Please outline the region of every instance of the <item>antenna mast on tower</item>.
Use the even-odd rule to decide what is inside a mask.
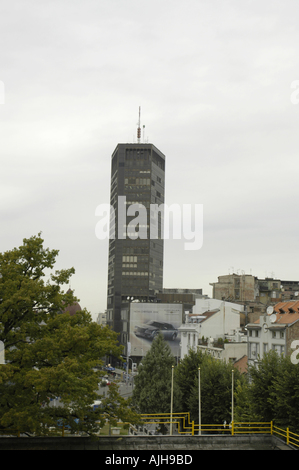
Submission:
[[[141,114],[141,108],[139,105],[139,118],[137,132],[137,142],[140,143],[141,137],[141,122],[140,118]]]

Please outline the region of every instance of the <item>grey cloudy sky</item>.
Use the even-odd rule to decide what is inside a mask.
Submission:
[[[42,232],[47,247],[60,249],[57,268],[76,267],[71,285],[81,302],[94,315],[106,308],[108,241],[99,241],[95,235],[95,209],[99,204],[109,203],[110,183],[110,157],[118,142],[131,142],[135,139],[139,106],[141,106],[146,139],[156,145],[166,156],[166,204],[204,204],[204,240],[202,250],[185,252],[181,240],[165,240],[164,287],[202,288],[205,294],[211,295],[210,282],[216,282],[219,275],[239,270],[261,277],[272,276],[283,279],[299,280],[298,268],[298,135],[299,105],[291,99],[293,82],[299,79],[298,0],[149,0],[10,0],[0,5],[1,80],[5,88],[5,103],[0,105],[1,172],[0,201],[0,252],[21,245],[23,238]]]

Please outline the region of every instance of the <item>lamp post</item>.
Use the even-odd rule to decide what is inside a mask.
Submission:
[[[126,373],[126,386],[128,382],[129,365],[129,360],[131,353],[131,342],[127,342],[127,356]]]
[[[199,397],[199,430],[198,434],[200,437],[201,433],[201,391],[200,374],[200,368],[198,368],[198,381]]]
[[[172,366],[172,373],[171,390],[171,409],[170,426],[170,434],[172,437],[172,422],[173,406],[173,384],[174,370],[174,366]]]
[[[234,418],[234,371],[232,368],[232,405],[231,405],[232,407],[231,420],[233,424]]]
[[[0,364],[5,364],[5,349],[4,344],[1,340],[0,342]]]
[[[133,370],[133,359],[131,357],[127,357],[127,370],[126,381],[126,385],[128,384],[129,378],[129,362],[131,359],[132,363],[131,371],[131,375],[132,381],[131,379],[132,385],[132,390],[133,388],[134,381]]]

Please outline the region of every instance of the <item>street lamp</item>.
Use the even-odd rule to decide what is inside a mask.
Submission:
[[[172,374],[171,391],[171,410],[170,427],[170,434],[172,437],[172,422],[173,406],[173,384],[174,370],[174,366],[172,366]]]
[[[127,368],[126,381],[126,385],[128,384],[129,370],[129,362],[131,359],[132,363],[131,371],[132,377],[132,389],[133,387],[133,383],[134,379],[133,372],[133,359],[131,357],[127,357]]]
[[[0,342],[0,364],[5,364],[5,349],[4,344],[1,340]]]
[[[200,368],[198,368],[198,382],[199,398],[199,430],[198,434],[200,437],[201,433],[201,391],[200,374]]]
[[[234,418],[234,369],[232,369],[232,407],[231,420],[233,424]]]
[[[126,385],[128,382],[129,365],[129,361],[131,353],[131,342],[127,342],[127,357],[126,374]]]

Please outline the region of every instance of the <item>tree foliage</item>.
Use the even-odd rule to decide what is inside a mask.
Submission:
[[[201,420],[202,424],[222,424],[225,420],[228,424],[231,420],[232,390],[232,375],[234,375],[234,388],[243,380],[238,370],[234,368],[234,374],[232,374],[232,365],[216,359],[207,354],[203,354],[200,366],[201,405]],[[198,371],[196,371],[194,378],[194,385],[192,386],[188,401],[189,410],[191,414],[191,419],[198,423],[199,401],[199,390]]]
[[[268,422],[273,421],[275,425],[285,428],[289,427],[292,432],[299,433],[299,364],[293,364],[290,357],[284,357],[271,350],[255,365],[249,366],[247,375],[242,374],[234,367],[234,422]],[[200,366],[201,394],[201,419],[203,424],[221,424],[224,420],[229,423],[231,419],[231,401],[232,365],[217,360],[211,356],[190,350],[189,354],[183,358],[176,371],[176,380],[182,393],[181,410],[190,412],[192,421],[198,422],[198,369]]]
[[[0,430],[1,434],[26,433],[41,435],[49,433],[49,428],[56,428],[60,424],[67,426],[73,431],[83,431],[91,434],[96,431],[104,410],[107,417],[112,419],[119,414],[130,414],[129,402],[123,403],[120,397],[115,392],[111,398],[113,406],[119,412],[109,413],[111,406],[104,402],[102,409],[92,410],[92,404],[99,398],[96,392],[101,373],[95,367],[101,365],[101,359],[107,352],[118,356],[122,350],[117,344],[117,335],[107,327],[103,327],[93,322],[89,313],[84,308],[73,316],[63,312],[67,305],[72,305],[77,300],[71,292],[64,292],[61,287],[67,283],[74,272],[74,268],[52,272],[59,251],[44,248],[41,233],[28,239],[24,239],[21,247],[0,254],[0,341],[4,342],[6,365],[0,365]],[[60,405],[56,408],[49,406],[50,400],[60,396]],[[49,273],[49,279],[45,281],[45,273]]]
[[[289,356],[284,358],[280,358],[280,366],[275,377],[274,384],[274,388],[268,400],[273,412],[275,423],[285,428],[289,427],[292,432],[299,433],[299,364],[293,364]]]
[[[133,400],[140,413],[170,413],[172,373],[172,368],[175,364],[175,359],[168,344],[164,340],[162,334],[158,334],[153,341],[150,349],[142,360],[142,364],[138,368],[138,374],[135,378],[135,384],[133,394]],[[176,383],[174,383],[173,392],[173,411],[179,411],[180,403],[180,392]]]
[[[276,386],[275,383],[277,378],[280,374],[282,369],[282,364],[283,358],[274,351],[272,350],[265,354],[262,360],[258,362],[258,367],[254,366],[250,366],[248,369],[250,379],[249,394],[249,408],[252,419],[262,420],[268,422],[276,419],[276,407],[271,406],[270,397],[276,394],[275,390]]]
[[[299,433],[299,364],[293,364],[290,357],[279,356],[275,351],[269,351],[255,366],[249,366],[247,375],[242,374],[229,363],[227,364],[199,351],[190,350],[175,369],[174,379],[175,401],[174,410],[180,412],[188,411],[191,415],[191,419],[198,423],[198,401],[199,397],[198,380],[198,370],[200,366],[201,394],[201,420],[203,424],[220,424],[231,421],[232,380],[232,368],[234,371],[234,422],[268,422],[273,421],[276,426],[289,427],[292,432]],[[144,358],[143,363],[135,380],[134,401],[142,413],[169,413],[170,405],[171,368],[174,363],[174,359],[161,335],[158,342],[153,342],[151,349]]]
[[[175,370],[176,381],[181,391],[181,411],[189,411],[189,403],[190,395],[191,391],[195,384],[196,377],[198,376],[198,369],[202,364],[204,360],[204,354],[200,351],[194,351],[193,349],[189,349],[189,354],[185,356],[180,362],[179,366]]]
[[[275,425],[283,427],[288,427],[294,432],[299,432],[299,365],[292,363],[290,357],[284,357],[271,350],[262,359],[258,361],[257,366],[252,366],[248,367],[249,381],[237,394],[238,407],[236,410],[236,419],[240,421],[262,421],[266,422],[273,421]]]

